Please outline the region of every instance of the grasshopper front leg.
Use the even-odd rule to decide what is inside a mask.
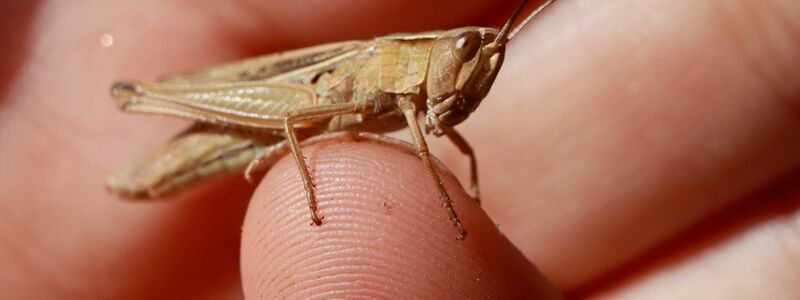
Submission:
[[[429,151],[421,130],[417,122],[417,115],[418,111],[410,95],[402,98],[398,101],[398,106],[403,112],[414,142],[417,154],[425,166],[433,180],[437,190],[438,195],[447,214],[451,221],[457,228],[459,232],[457,239],[463,240],[467,233],[453,207],[453,203],[445,189],[441,180],[432,163]]]
[[[476,202],[480,203],[480,197],[479,188],[477,167],[477,163],[475,155],[473,150],[469,143],[454,129],[448,129],[445,133],[454,145],[465,155],[469,157],[470,168],[470,172],[471,194],[473,198]]]
[[[284,119],[284,127],[288,142],[300,174],[302,178],[313,225],[321,225],[322,217],[317,216],[317,204],[314,190],[314,186],[307,165],[300,149],[294,126],[296,122],[311,121],[325,119],[340,115],[355,113],[359,111],[359,104],[348,103],[344,104],[336,104],[297,110],[288,113]]]

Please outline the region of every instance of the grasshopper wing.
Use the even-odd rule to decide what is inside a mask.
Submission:
[[[261,81],[243,81],[239,82],[227,82],[188,84],[149,83],[133,82],[117,82],[112,87],[112,94],[122,111],[161,114],[182,117],[210,124],[235,125],[253,128],[283,129],[283,119],[288,112],[318,105],[316,93],[304,85],[277,83],[269,83]],[[300,123],[295,126],[301,128],[308,125]]]
[[[337,57],[358,51],[366,43],[362,41],[348,41],[332,43],[256,57],[203,69],[198,71],[178,74],[168,75],[160,80],[165,83],[204,83],[230,81],[243,81],[264,80],[274,76],[314,65],[323,64],[329,61],[335,61]]]
[[[234,130],[218,128],[201,124],[197,124],[169,142],[146,155],[130,162],[109,175],[106,181],[107,188],[116,195],[129,198],[153,198],[160,197],[203,179],[240,171],[254,158],[280,147],[280,143],[285,138],[276,136],[253,137]]]

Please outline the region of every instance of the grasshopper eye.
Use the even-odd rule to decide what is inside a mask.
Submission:
[[[461,34],[454,39],[451,45],[451,50],[454,55],[459,61],[464,62],[470,61],[477,53],[480,48],[481,44],[481,36],[476,32],[472,31],[468,31]]]

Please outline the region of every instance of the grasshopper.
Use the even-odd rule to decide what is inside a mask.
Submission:
[[[320,225],[323,218],[318,215],[314,185],[298,143],[311,137],[338,132],[368,132],[383,133],[408,127],[418,156],[433,180],[439,198],[449,218],[459,231],[458,239],[464,239],[466,232],[433,165],[425,139],[417,120],[424,113],[425,131],[436,136],[447,136],[470,160],[472,195],[478,200],[477,166],[472,148],[453,127],[466,119],[488,93],[504,60],[506,44],[530,19],[556,0],[547,0],[511,32],[511,28],[528,0],[522,0],[502,28],[470,27],[414,34],[395,34],[366,41],[351,41],[328,44],[248,59],[193,72],[171,75],[155,83],[122,81],[112,84],[111,93],[122,111],[169,115],[195,120],[196,124],[161,148],[121,168],[108,176],[106,184],[110,191],[122,197],[137,198],[155,198],[211,176],[244,169],[249,181],[253,172],[266,168],[284,154],[291,152],[302,179],[313,224]]]

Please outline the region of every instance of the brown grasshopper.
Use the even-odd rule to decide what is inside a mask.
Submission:
[[[473,196],[478,199],[476,161],[470,146],[453,127],[466,119],[488,93],[503,62],[507,42],[534,16],[555,0],[548,0],[511,32],[511,27],[527,1],[522,0],[502,28],[469,27],[414,34],[396,34],[365,41],[339,42],[248,59],[195,72],[169,76],[157,83],[122,81],[114,84],[111,93],[122,111],[161,114],[187,118],[197,121],[196,125],[155,151],[111,174],[105,183],[112,192],[124,197],[141,198],[159,197],[178,188],[211,176],[244,169],[247,179],[253,171],[268,167],[283,154],[290,151],[302,177],[313,224],[320,225],[313,183],[298,142],[312,136],[343,131],[367,131],[381,133],[409,127],[416,151],[432,178],[443,206],[449,218],[458,229],[460,240],[467,234],[435,169],[417,119],[420,113],[425,114],[425,131],[436,136],[446,135],[464,154],[469,155]]]

